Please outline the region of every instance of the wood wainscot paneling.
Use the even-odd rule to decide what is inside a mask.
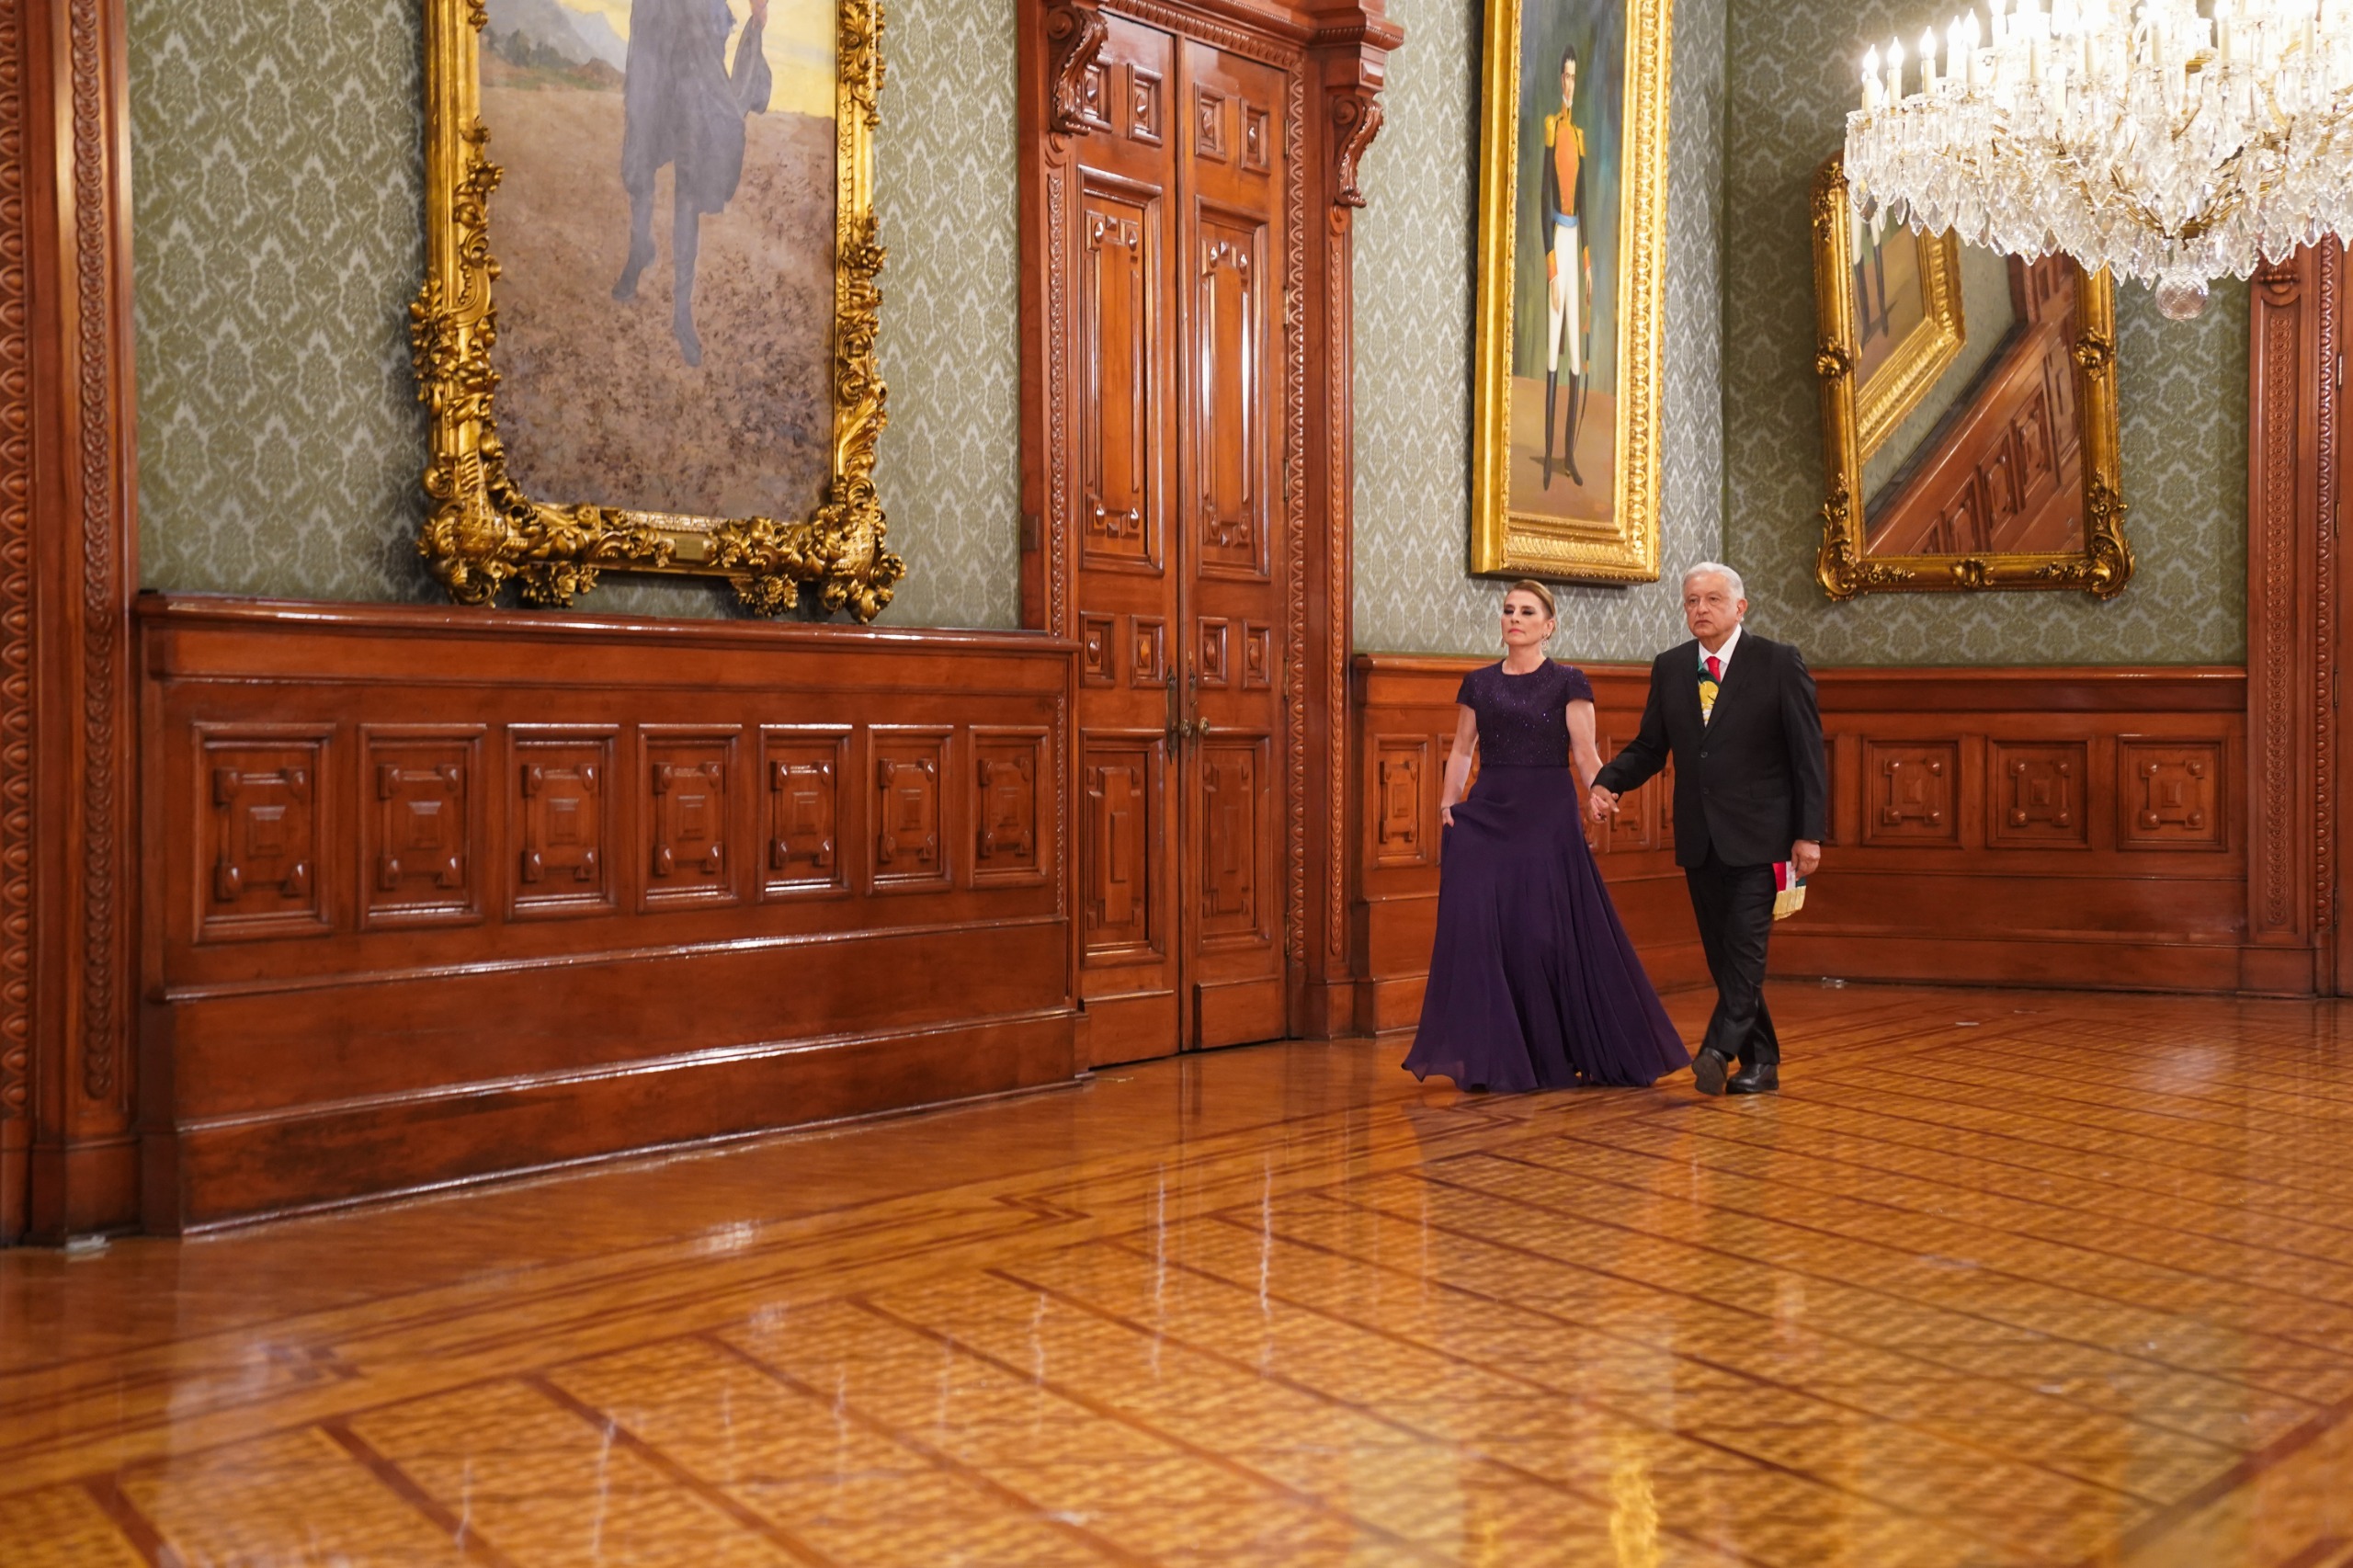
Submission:
[[[1464,675],[1483,661],[1359,655],[1354,665],[1358,790],[1354,915],[1358,971],[1358,1027],[1370,1031],[1412,1028],[1418,1019],[1435,928],[1441,831],[1438,805],[1457,723],[1455,695]],[[1617,820],[1590,833],[1613,898],[1654,983],[1665,989],[1706,983],[1706,974],[1681,871],[1674,865],[1671,814],[1665,802],[1671,781],[1662,778],[1628,796]],[[1631,737],[1638,726],[1647,690],[1648,668],[1588,666],[1597,697],[1598,736],[1605,759]]]
[[[1776,927],[1772,970],[1778,975],[2216,991],[2271,989],[2266,954],[2246,940],[2246,675],[2236,668],[2176,669],[1840,669],[1817,671],[1831,778],[1831,836],[1804,912]],[[1455,722],[1455,687],[1479,661],[1370,656],[1356,660],[1357,759],[1361,801],[1355,880],[1363,1028],[1410,1028],[1417,1017],[1434,924],[1438,871],[1437,804]],[[1640,790],[1595,846],[1622,916],[1661,988],[1705,980],[1672,847],[1669,798],[1663,779]],[[1648,670],[1591,665],[1605,759],[1636,729]]]
[[[574,617],[161,598],[142,606],[145,925],[140,1097],[146,1226],[170,1232],[596,1156],[1048,1084],[1075,1073],[1069,885],[1071,644],[1041,637],[593,620]]]

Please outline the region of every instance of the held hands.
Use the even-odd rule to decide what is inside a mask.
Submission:
[[[1597,784],[1590,789],[1588,800],[1588,812],[1592,821],[1597,824],[1605,822],[1620,811],[1620,798],[1618,794]]]
[[[1797,840],[1792,844],[1791,863],[1796,875],[1801,879],[1810,878],[1818,869],[1822,859],[1822,846],[1816,841]]]

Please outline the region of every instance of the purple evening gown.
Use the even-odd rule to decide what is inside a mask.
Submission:
[[[1443,833],[1437,932],[1418,1034],[1404,1065],[1421,1078],[1436,1073],[1466,1088],[1513,1091],[1588,1085],[1644,1085],[1690,1062],[1620,923],[1583,833],[1579,783],[1570,767],[1564,710],[1571,700],[1592,700],[1591,687],[1580,670],[1548,661],[1540,669],[1516,677],[1495,664],[1474,670],[1463,680],[1457,700],[1477,714],[1480,777]]]

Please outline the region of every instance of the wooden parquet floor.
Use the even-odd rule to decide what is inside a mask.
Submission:
[[[1269,1047],[1108,1072],[1085,1088],[180,1243],[122,1241],[98,1255],[0,1254],[0,1562],[13,1568],[121,1563],[661,1564],[1771,1564],[1788,1568],[2106,1564],[2140,1568],[2346,1568],[2353,1551],[2353,1214],[2341,1197],[2353,1141],[2353,1014],[2325,1005],[1786,986],[1773,999],[1791,1059],[1778,1099],[1701,1101],[1687,1087],[1469,1098],[1400,1073],[1403,1042]],[[1704,999],[1671,999],[1688,1034]]]

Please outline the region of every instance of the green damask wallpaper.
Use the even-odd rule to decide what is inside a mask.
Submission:
[[[408,367],[404,312],[422,272],[420,22],[416,0],[239,0],[236,5],[129,0],[142,581],[147,587],[364,601],[428,600],[438,595],[415,557],[425,432]],[[899,624],[1009,626],[1017,617],[1017,450],[1012,1],[896,0],[887,17],[890,73],[877,170],[889,264],[881,360],[893,395],[877,475],[910,576],[886,619]],[[732,613],[723,586],[617,579],[580,601],[585,611],[695,616]]]
[[[1745,573],[1758,630],[1798,642],[1816,665],[2238,663],[2245,655],[2245,506],[2247,303],[2244,285],[2221,284],[2201,318],[2181,324],[2159,318],[2146,290],[2128,284],[2118,294],[2121,483],[2139,570],[2124,596],[2105,605],[2080,595],[1870,596],[1845,605],[1829,604],[1813,580],[1822,487],[1806,194],[1813,169],[1839,145],[1861,50],[1921,24],[1915,5],[1730,0],[1725,157],[1724,416],[1725,558]]]
[[[1384,127],[1368,159],[1356,242],[1357,367],[1355,643],[1360,651],[1482,653],[1496,647],[1495,612],[1504,586],[1466,574],[1480,16],[1478,0],[1393,0],[1388,14],[1405,27],[1407,43],[1389,59]],[[1568,589],[1562,599],[1557,656],[1586,660],[1644,659],[1683,635],[1675,577],[1682,566],[1718,551],[1723,506],[1721,289],[1723,270],[1724,0],[1677,0],[1674,22],[1670,156],[1663,562],[1668,580],[1630,588]]]

